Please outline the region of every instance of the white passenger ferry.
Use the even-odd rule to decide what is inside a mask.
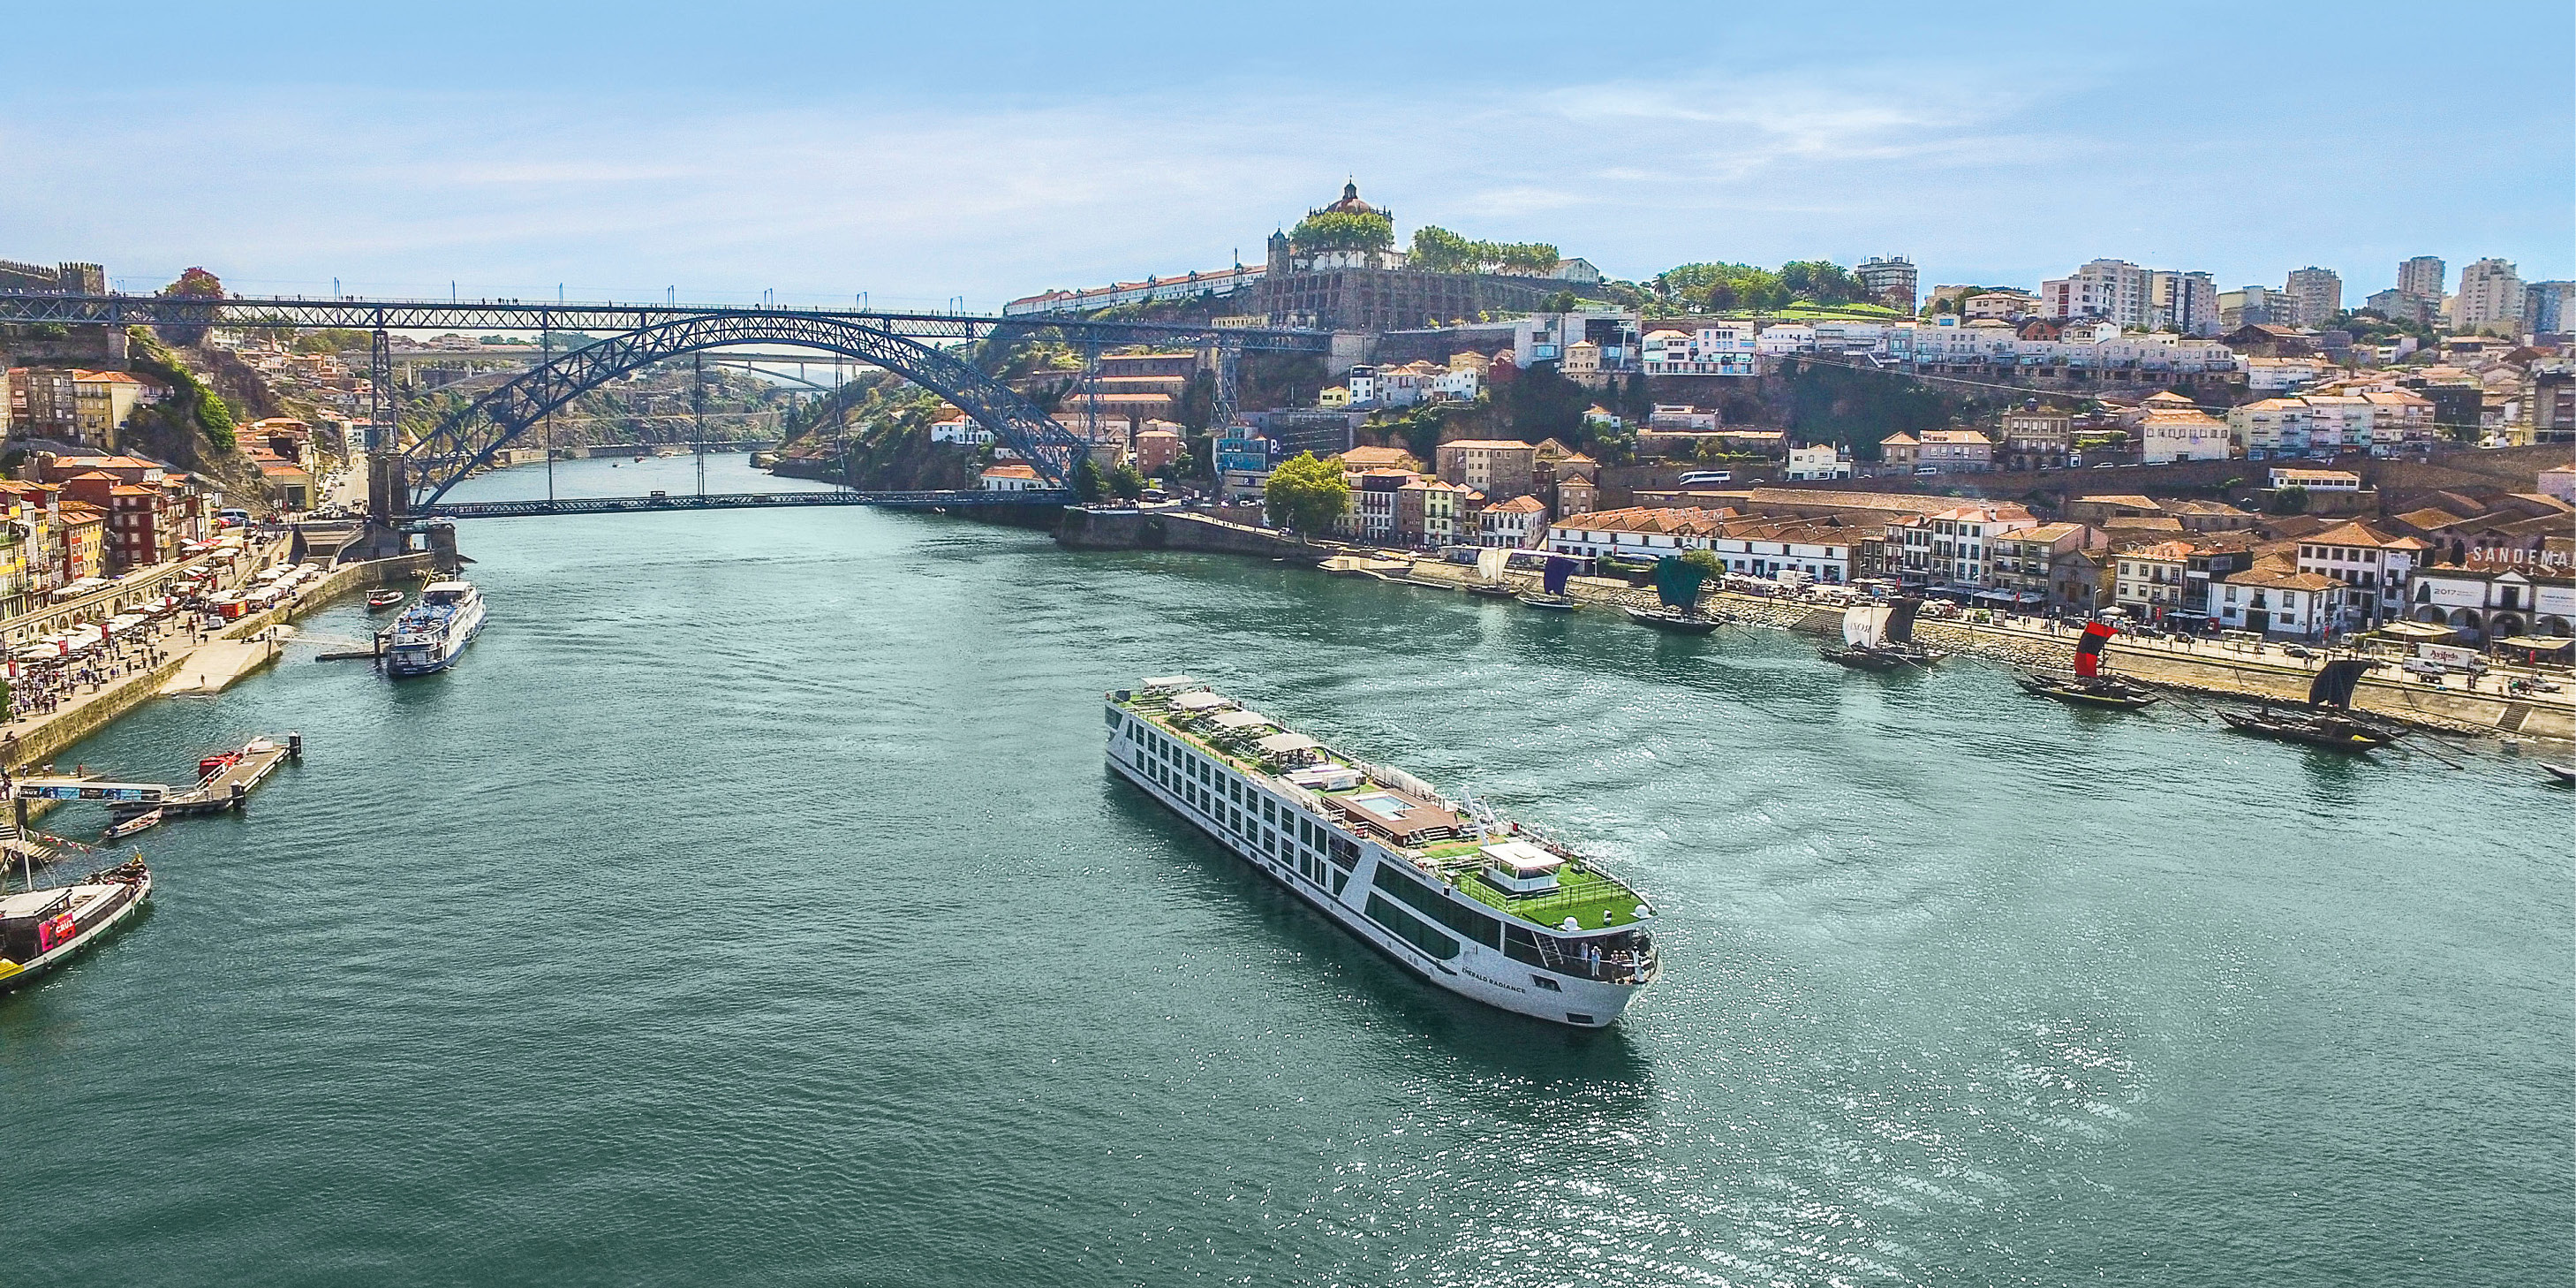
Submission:
[[[1184,677],[1146,679],[1141,689],[1107,694],[1108,761],[1114,769],[1347,929],[1435,985],[1497,1007],[1561,1024],[1592,1028],[1610,1025],[1658,971],[1650,905],[1640,894],[1568,848],[1473,805],[1456,804],[1408,774],[1341,755]]]
[[[393,626],[385,663],[388,676],[396,678],[427,674],[447,669],[479,632],[485,616],[484,604],[478,590],[465,580],[433,582],[424,588],[420,600],[402,613]]]

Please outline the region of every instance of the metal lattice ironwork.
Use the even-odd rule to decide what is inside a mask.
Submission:
[[[710,313],[660,322],[577,349],[534,368],[448,416],[404,452],[416,508],[430,505],[555,410],[580,394],[641,367],[719,347],[750,343],[790,343],[837,353],[893,371],[952,402],[1058,488],[1069,487],[1088,445],[992,376],[945,349],[850,320],[808,313]]]

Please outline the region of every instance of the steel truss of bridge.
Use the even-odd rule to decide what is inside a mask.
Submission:
[[[866,505],[905,509],[1011,506],[1061,506],[1074,501],[1069,490],[1041,489],[1018,491],[823,491],[768,493],[726,493],[463,502],[443,501],[410,511],[410,518],[485,518],[730,509]]]
[[[834,319],[917,340],[978,340],[999,334],[1006,339],[1057,333],[1102,344],[1132,343],[1220,331],[1205,324],[1095,321],[971,314],[915,313],[854,309],[610,303],[551,303],[514,300],[413,300],[352,297],[192,297],[0,292],[0,323],[33,324],[347,328],[374,331],[428,329],[490,331],[594,330],[633,331],[676,320],[713,317]],[[1329,332],[1289,328],[1222,328],[1225,346],[1254,351],[1326,352],[1330,344]]]

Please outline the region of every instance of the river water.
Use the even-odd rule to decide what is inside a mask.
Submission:
[[[2511,756],[2359,762],[2230,736],[2176,708],[2113,716],[2029,701],[1982,663],[1882,678],[1822,665],[1798,637],[1734,629],[1702,641],[1257,562],[1161,553],[1064,554],[1042,535],[942,518],[836,508],[470,522],[461,530],[495,620],[455,672],[399,685],[303,651],[221,698],[153,703],[65,758],[157,777],[254,732],[303,731],[311,750],[236,817],[180,823],[145,838],[161,884],[147,921],[0,1009],[12,1262],[156,1284],[2289,1284],[2566,1283],[2576,1272],[2576,934],[2567,797]],[[1173,670],[1197,674],[1305,728],[1580,837],[1657,898],[1667,974],[1612,1032],[1575,1034],[1434,993],[1313,916],[1104,772],[1099,691]],[[694,488],[692,461],[565,465],[563,494]],[[307,623],[317,640],[365,633],[354,604]],[[480,495],[543,493],[540,471],[477,480]],[[710,487],[740,486],[740,458],[719,458]]]

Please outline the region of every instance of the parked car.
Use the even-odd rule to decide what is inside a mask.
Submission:
[[[2305,660],[2315,657],[2315,653],[2303,646],[2292,643],[2282,645],[2282,652],[2290,657]]]

